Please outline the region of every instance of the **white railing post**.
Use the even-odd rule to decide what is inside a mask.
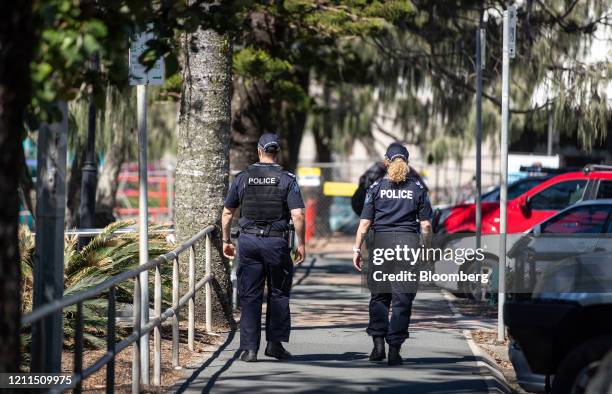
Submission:
[[[189,261],[189,290],[192,295],[189,300],[188,307],[188,346],[189,350],[194,350],[194,336],[195,314],[195,246],[192,245],[190,248]]]
[[[141,376],[140,363],[140,357],[141,351],[140,347],[141,315],[141,295],[140,274],[134,278],[133,313],[133,332],[136,333],[137,337],[133,347],[132,374],[132,393],[139,393],[140,389],[140,380]]]
[[[205,313],[205,319],[206,329],[208,333],[212,332],[212,307],[211,286],[210,281],[205,284],[205,304],[206,308]],[[205,236],[205,254],[205,275],[211,274],[211,257],[212,253],[211,246],[211,237],[210,233]]]
[[[173,259],[172,295],[172,307],[174,310],[174,314],[172,318],[172,365],[175,369],[179,367],[179,341],[180,339],[179,324],[179,262],[178,256]]]
[[[157,386],[161,385],[161,323],[154,328],[154,354],[153,377],[153,385]],[[162,286],[161,273],[161,263],[155,268],[154,299],[154,309],[155,317],[161,318],[162,291],[161,286]],[[164,256],[162,260],[167,261]]]

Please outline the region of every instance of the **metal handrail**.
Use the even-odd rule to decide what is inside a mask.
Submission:
[[[106,229],[96,228],[82,228],[84,229],[67,230],[64,234],[69,236],[74,235],[81,237],[95,236],[101,234]],[[128,234],[137,233],[138,230],[134,227],[128,227],[114,230],[112,234]],[[172,234],[176,231],[171,228],[166,229],[147,230],[149,234],[166,234],[164,233]]]
[[[82,229],[66,230],[63,235],[70,236],[87,237],[96,236],[104,232],[106,230],[103,228],[84,228]],[[127,227],[118,229],[112,232],[112,234],[128,234],[137,233],[137,229],[134,227]],[[174,234],[175,230],[171,228],[166,229],[162,229],[150,230],[147,232],[150,234]],[[32,231],[32,235],[36,236],[36,233]]]
[[[179,247],[144,264],[108,279],[92,288],[41,306],[22,318],[22,325],[35,324],[54,313],[61,313],[63,309],[72,305],[77,305],[74,362],[74,379],[70,385],[56,387],[50,392],[62,392],[67,389],[74,388],[76,393],[82,392],[82,381],[106,365],[107,372],[106,393],[114,393],[114,380],[115,376],[114,363],[115,355],[134,343],[132,366],[132,392],[137,393],[140,389],[140,338],[154,330],[154,348],[153,385],[161,385],[161,338],[160,325],[168,319],[172,317],[172,366],[179,367],[179,309],[188,303],[188,348],[194,351],[195,317],[195,294],[205,285],[205,322],[207,332],[212,332],[212,303],[210,282],[214,277],[211,271],[211,236],[216,227],[207,226]],[[107,325],[107,352],[95,361],[87,368],[83,370],[83,302],[101,295],[108,290]],[[115,288],[120,282],[134,278],[133,321],[133,333],[120,342],[115,343],[115,325],[116,301]],[[154,299],[154,317],[143,327],[140,322],[140,273],[155,268]],[[173,260],[172,289],[172,306],[161,312],[161,264]],[[188,249],[190,250],[189,261],[189,291],[179,299],[179,275],[178,256]],[[195,244],[203,238],[205,239],[205,276],[196,283],[195,274],[196,257]]]

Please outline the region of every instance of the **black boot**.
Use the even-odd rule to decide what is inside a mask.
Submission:
[[[380,361],[384,360],[386,356],[385,351],[385,344],[384,337],[380,336],[376,336],[374,337],[373,338],[373,342],[374,346],[369,358],[370,361]]]
[[[401,347],[399,346],[391,346],[390,344],[389,349],[388,365],[393,366],[399,365],[403,364],[403,360],[400,354],[400,351]]]
[[[257,361],[257,351],[255,350],[250,350],[246,349],[248,350],[244,350],[240,358],[242,361],[249,362],[253,362]]]
[[[272,342],[268,342],[267,346],[265,350],[265,355],[271,357],[281,360],[287,359],[291,358],[291,354],[287,351],[283,347],[281,342],[270,341]]]

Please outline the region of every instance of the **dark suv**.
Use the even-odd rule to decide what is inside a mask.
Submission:
[[[504,309],[504,316],[510,337],[509,355],[514,366],[519,384],[528,391],[544,392],[545,386],[545,376],[552,376],[552,393],[584,393],[603,356],[612,349],[612,326],[610,319],[612,312],[612,199],[585,201],[566,209],[535,227],[516,243],[508,254],[512,259],[521,253],[534,275],[514,275],[515,281],[519,278],[535,279],[535,286],[522,293],[510,294]]]

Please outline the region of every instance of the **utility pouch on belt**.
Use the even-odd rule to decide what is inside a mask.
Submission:
[[[285,210],[286,190],[280,187],[281,170],[277,167],[261,166],[263,167],[250,167],[247,171],[246,183],[241,206],[241,215],[247,219],[260,223],[269,223],[283,219],[285,216]]]

